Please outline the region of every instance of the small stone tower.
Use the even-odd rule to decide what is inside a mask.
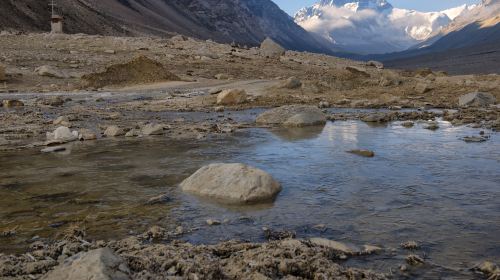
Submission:
[[[51,7],[52,12],[51,13],[51,33],[55,33],[58,34],[63,33],[63,17],[55,13],[55,9],[54,9],[56,5],[54,2],[54,0],[51,0],[51,3],[49,4]]]
[[[55,33],[58,34],[63,33],[63,17],[58,15],[52,15],[51,20],[51,33]]]

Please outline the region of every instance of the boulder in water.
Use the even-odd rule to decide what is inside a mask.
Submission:
[[[238,163],[231,163],[229,164],[219,163],[205,166],[201,168],[192,175],[183,181],[180,186],[183,191],[204,197],[217,199],[227,203],[238,203],[242,204],[249,203],[257,203],[261,202],[272,201],[281,190],[280,184],[270,175],[264,171],[250,166]]]
[[[286,120],[283,124],[284,126],[291,127],[301,127],[310,126],[321,125],[325,124],[326,120],[324,114],[322,113],[320,114],[316,112],[303,112],[305,113],[301,113],[294,115]]]

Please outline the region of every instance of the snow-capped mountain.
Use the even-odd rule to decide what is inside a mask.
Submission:
[[[333,44],[349,52],[365,54],[372,53],[383,53],[401,51],[428,39],[450,23],[464,12],[474,8],[475,5],[469,6],[465,5],[439,12],[422,12],[411,10],[395,8],[385,0],[322,0],[312,6],[301,9],[295,16],[295,21],[305,29],[327,39]]]

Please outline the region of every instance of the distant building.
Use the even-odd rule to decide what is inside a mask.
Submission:
[[[52,15],[51,20],[51,33],[55,33],[58,34],[63,33],[63,17],[58,15]]]
[[[54,0],[51,0],[50,4],[49,2],[49,6],[51,6],[51,33],[53,33],[58,34],[63,33],[63,17],[56,14],[55,9],[56,5],[57,6]]]

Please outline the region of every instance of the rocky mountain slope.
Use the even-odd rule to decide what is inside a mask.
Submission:
[[[80,33],[110,35],[170,35],[177,33],[204,39],[211,39],[221,42],[230,42],[234,41],[243,45],[258,45],[265,37],[269,36],[287,48],[297,50],[305,50],[319,52],[328,52],[329,48],[296,24],[289,16],[270,0],[245,0],[231,1],[209,0],[175,0],[171,1],[159,0],[74,0],[70,1],[58,1],[58,9],[65,18],[65,31],[71,33]],[[49,25],[50,11],[46,1],[32,0],[2,0],[0,4],[0,30],[11,29],[25,31],[49,31]]]
[[[418,43],[426,40],[434,34],[438,33],[456,17],[475,7],[466,5],[439,12],[421,12],[410,10],[394,8],[387,0],[364,0],[360,1],[350,0],[321,0],[317,4],[299,11],[295,16],[296,22],[307,30],[323,37],[334,45],[352,53],[366,54],[373,53],[385,53],[405,50]]]

